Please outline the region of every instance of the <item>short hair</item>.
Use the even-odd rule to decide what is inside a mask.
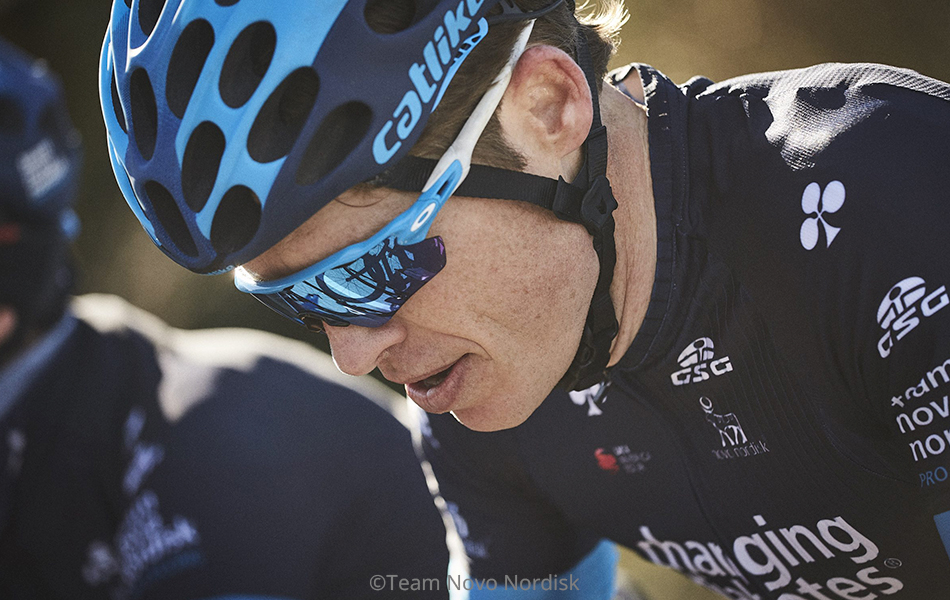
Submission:
[[[420,138],[411,150],[411,155],[438,159],[455,138],[480,99],[507,61],[524,22],[514,21],[495,24],[462,65],[446,92],[438,108],[428,120]],[[553,10],[536,21],[527,46],[549,45],[560,49],[577,61],[577,41],[580,35],[585,35],[590,52],[594,79],[601,88],[609,61],[619,43],[619,30],[629,17],[621,0],[601,0],[599,9],[595,10],[586,2],[577,8],[575,19],[568,2],[563,2]],[[504,140],[496,112],[480,138],[473,155],[473,163],[521,171],[525,165],[525,159]],[[414,12],[414,0],[389,0],[374,3],[366,15],[377,31],[398,31],[411,22]],[[549,6],[552,0],[514,0],[525,13]]]

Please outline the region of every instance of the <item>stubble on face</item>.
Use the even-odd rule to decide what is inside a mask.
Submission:
[[[444,238],[447,255],[447,267],[404,306],[395,318],[412,325],[398,363],[409,361],[413,351],[432,355],[431,364],[435,366],[458,360],[463,349],[472,348],[465,371],[465,381],[450,411],[469,428],[488,431],[513,427],[527,419],[559,381],[575,356],[598,272],[597,259],[586,231],[582,226],[558,220],[552,213],[518,201],[454,198],[448,202],[432,230]],[[412,343],[413,333],[427,336],[426,344]]]
[[[344,372],[354,373],[345,365],[366,364],[377,366],[385,378],[404,384],[432,375],[451,366],[453,374],[431,394],[413,398],[427,412],[451,412],[468,428],[485,431],[514,427],[527,419],[561,378],[575,355],[599,269],[589,236],[582,226],[561,221],[548,211],[517,201],[452,197],[435,219],[428,236],[441,236],[446,246],[447,266],[408,300],[388,324],[376,330],[352,326],[328,331],[335,360]],[[342,248],[372,235],[411,204],[416,195],[388,190],[356,189],[346,193],[262,256],[246,266],[267,281],[299,271]]]

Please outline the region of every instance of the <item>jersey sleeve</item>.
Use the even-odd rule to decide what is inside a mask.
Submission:
[[[470,576],[476,581],[494,580],[501,585],[507,578],[540,578],[567,573],[598,546],[599,538],[574,527],[534,484],[521,460],[518,448],[517,429],[488,433],[470,431],[449,415],[426,415],[420,412],[423,424],[422,446],[437,478],[440,493],[463,541],[470,568]]]

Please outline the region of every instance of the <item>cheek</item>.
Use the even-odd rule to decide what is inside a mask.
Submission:
[[[521,352],[550,352],[553,344],[560,342],[576,350],[597,276],[597,260],[588,235],[582,227],[501,201],[488,220],[483,214],[476,218],[463,214],[441,233],[446,244],[447,266],[430,284],[438,288],[447,305],[466,312],[464,316],[479,328],[479,336],[496,344],[506,345],[506,338],[517,341]]]
[[[575,356],[596,278],[596,272],[590,273],[596,266],[596,258],[591,248],[594,267],[588,268],[585,252],[580,252],[579,260],[565,260],[564,253],[540,262],[530,261],[529,275],[517,278],[506,277],[502,273],[484,287],[494,289],[494,301],[489,310],[480,314],[480,325],[473,335],[490,356],[491,360],[483,378],[471,395],[465,409],[456,411],[456,417],[467,426],[476,430],[489,431],[516,426],[529,417],[563,376]],[[512,256],[508,264],[513,265],[519,262]]]

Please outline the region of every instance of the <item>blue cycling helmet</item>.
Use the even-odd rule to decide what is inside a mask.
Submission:
[[[414,206],[373,237],[345,249],[291,278],[261,285],[238,272],[236,284],[282,314],[316,329],[322,324],[379,326],[392,316],[408,297],[446,264],[441,239],[425,237],[433,215],[451,194],[530,201],[589,229],[600,261],[600,275],[577,357],[564,385],[587,387],[601,379],[617,327],[609,291],[615,261],[612,212],[617,206],[606,178],[607,138],[601,119],[585,33],[576,37],[578,63],[587,75],[593,101],[594,117],[581,173],[570,183],[500,169],[468,167],[477,135],[474,112],[459,136],[468,140],[454,154],[455,142],[439,162],[407,156],[460,66],[496,22],[523,22],[522,35],[534,20],[562,5],[574,15],[573,0],[548,0],[527,13],[513,0],[411,0],[411,17],[396,29],[375,27],[369,16],[394,0],[270,0],[115,0],[100,63],[100,93],[113,169],[126,200],[155,243],[174,261],[198,273],[219,273],[249,261],[276,244],[342,192],[362,182],[423,192]],[[492,88],[506,79],[500,72]]]
[[[77,191],[81,160],[79,136],[70,121],[59,81],[47,68],[44,62],[35,59],[0,38],[0,211],[4,216],[2,220],[21,222],[36,229],[50,230],[73,237],[79,224],[71,208]]]
[[[155,243],[176,262],[198,273],[219,273],[254,258],[275,244],[340,193],[379,174],[403,158],[418,139],[429,116],[454,74],[453,59],[463,44],[479,33],[479,22],[500,0],[416,0],[413,20],[401,31],[380,33],[366,20],[367,8],[385,0],[268,0],[115,0],[101,58],[100,91],[112,163],[125,198]]]

